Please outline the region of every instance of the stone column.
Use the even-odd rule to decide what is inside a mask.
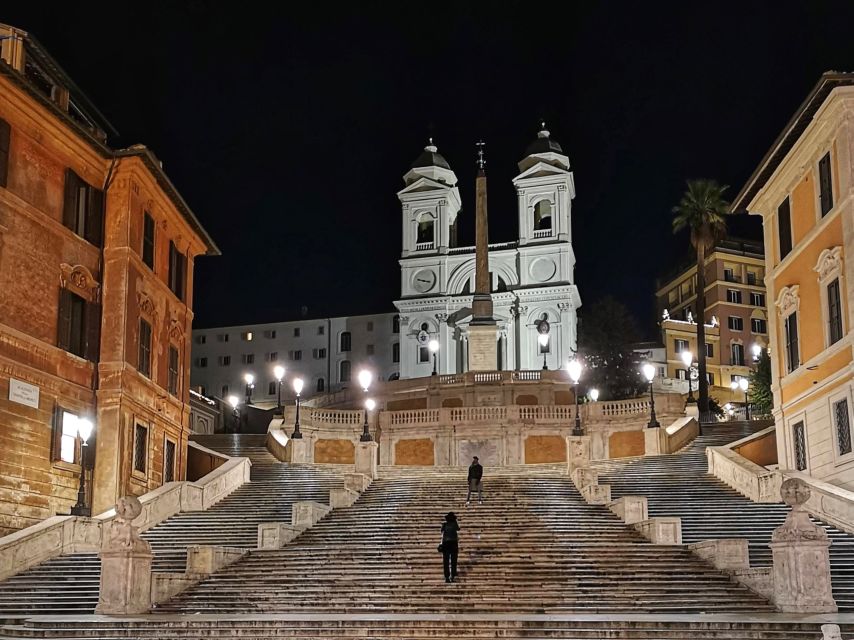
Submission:
[[[130,523],[143,511],[138,498],[130,496],[119,499],[116,505],[116,517],[105,525],[100,555],[101,563],[99,602],[96,608],[97,614],[122,615],[147,613],[151,607],[151,567],[153,555],[149,544],[139,537],[138,529]]]
[[[375,442],[360,442],[356,444],[355,459],[355,472],[363,474],[374,480],[378,477],[377,468],[377,454],[378,444]]]
[[[813,613],[837,612],[837,606],[832,596],[829,557],[830,542],[824,529],[812,523],[804,505],[810,497],[810,487],[801,479],[791,478],[784,481],[781,487],[781,495],[784,502],[792,507],[784,523],[773,532],[770,546],[773,554],[773,573],[774,603],[782,612]]]

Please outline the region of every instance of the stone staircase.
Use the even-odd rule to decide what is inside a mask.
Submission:
[[[255,552],[156,609],[164,613],[205,614],[290,613],[459,614],[605,612],[658,613],[771,612],[771,605],[699,560],[682,547],[653,546],[603,507],[586,504],[561,468],[518,468],[489,470],[484,482],[485,505],[465,507],[465,468],[430,468],[386,469],[353,506],[336,510],[282,550]],[[457,512],[461,528],[460,582],[445,584],[437,551],[441,521],[448,510]]]
[[[314,500],[327,503],[330,489],[344,486],[339,470],[313,465],[288,465],[278,462],[263,446],[265,436],[247,435],[217,435],[198,440],[202,445],[230,455],[247,456],[252,460],[251,482],[241,487],[206,511],[180,513],[141,534],[151,545],[154,552],[153,571],[185,571],[186,546],[201,544],[254,548],[257,544],[257,527],[261,522],[291,521],[291,503],[303,500]],[[51,559],[0,583],[0,621],[35,614],[74,614],[94,612],[98,599],[100,561],[96,554],[75,554]]]
[[[751,434],[749,423],[720,423],[704,427],[704,434],[678,454],[593,462],[592,466],[599,471],[599,483],[610,484],[612,500],[628,494],[647,496],[649,516],[679,516],[682,521],[683,542],[687,544],[715,538],[743,538],[748,539],[751,567],[771,566],[771,551],[768,546],[773,530],[783,522],[789,510],[785,504],[756,504],[707,473],[706,447],[724,445]],[[854,612],[854,536],[824,524],[832,542],[830,553],[834,597],[841,611]]]

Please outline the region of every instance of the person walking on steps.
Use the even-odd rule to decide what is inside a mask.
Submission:
[[[445,515],[445,521],[442,525],[441,529],[442,535],[442,541],[441,545],[443,557],[443,566],[445,582],[450,583],[455,581],[457,577],[458,547],[458,533],[460,529],[455,515],[452,511]]]
[[[480,464],[477,456],[474,456],[472,463],[468,470],[468,492],[466,502],[466,506],[469,506],[473,492],[477,490],[478,498],[478,503],[482,505],[483,503],[482,486],[483,468]]]

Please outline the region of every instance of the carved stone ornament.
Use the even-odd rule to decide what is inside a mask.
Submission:
[[[119,499],[115,507],[116,517],[107,523],[105,535],[102,544],[102,551],[137,551],[150,552],[150,544],[140,537],[138,528],[131,523],[136,518],[142,513],[142,506],[138,498],[134,496],[126,496]]]
[[[780,290],[776,303],[781,315],[786,316],[793,311],[796,311],[799,307],[799,285],[794,285],[790,286],[784,287]]]
[[[155,319],[157,315],[157,310],[155,305],[150,296],[145,291],[137,291],[137,299],[140,311],[144,315],[149,317]]]
[[[99,298],[100,290],[100,285],[95,279],[91,272],[83,265],[72,266],[66,263],[60,264],[60,283],[61,287],[71,290],[85,299],[90,302],[97,303]]]
[[[782,483],[780,491],[782,500],[792,508],[783,525],[774,530],[772,537],[772,542],[789,541],[803,541],[808,540],[821,541],[829,539],[824,527],[819,527],[813,524],[804,504],[809,500],[811,493],[810,489],[806,482],[798,478],[789,478]]]
[[[571,309],[571,303],[567,302],[560,302],[556,305],[560,311],[566,311],[570,309]]]
[[[439,323],[446,322],[450,314],[446,313],[438,313],[434,315],[436,319]]]
[[[816,265],[814,269],[819,275],[819,281],[824,282],[831,279],[842,272],[842,262],[841,247],[838,246],[831,249],[824,249],[820,254]]]
[[[168,333],[169,339],[179,344],[183,342],[184,338],[184,330],[183,325],[177,316],[173,314],[173,315],[170,319]]]

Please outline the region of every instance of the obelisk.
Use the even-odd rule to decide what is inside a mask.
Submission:
[[[487,182],[485,170],[484,144],[481,140],[477,144],[478,150],[476,188],[476,255],[475,290],[472,306],[472,319],[469,326],[468,345],[468,370],[473,371],[495,371],[497,367],[497,325],[493,315],[493,304],[490,289],[487,200]]]

